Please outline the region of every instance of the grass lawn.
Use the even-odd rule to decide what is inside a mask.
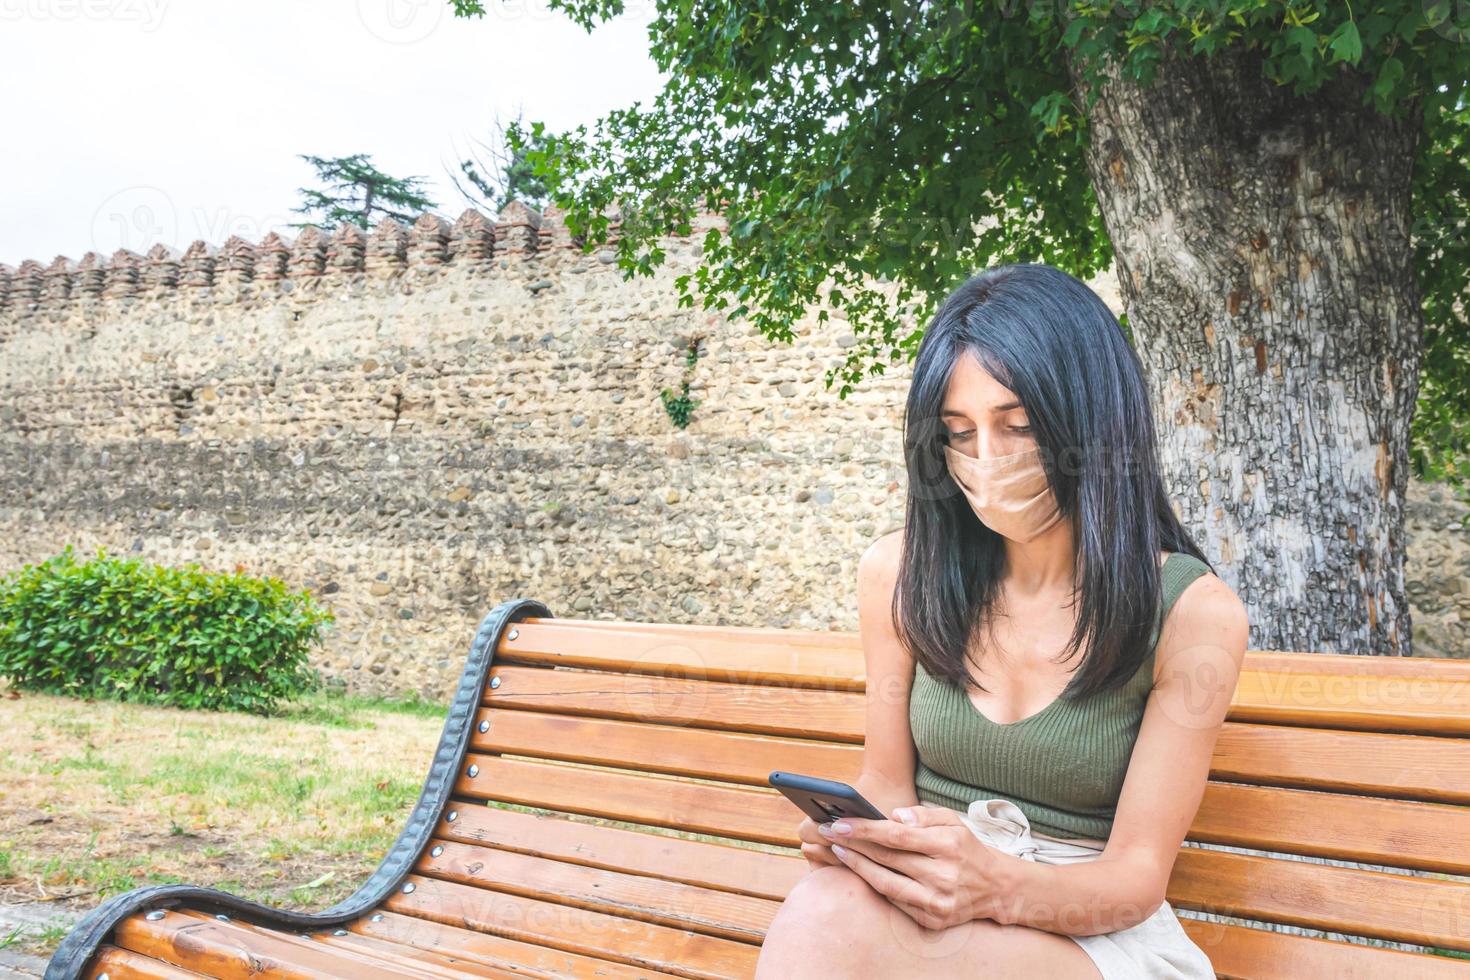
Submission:
[[[314,694],[289,706],[283,717],[161,708],[20,692],[0,687],[0,903],[50,901],[69,909],[88,909],[114,894],[145,884],[185,882],[210,886],[277,907],[310,910],[325,908],[349,894],[377,867],[416,802],[442,729],[446,706]],[[67,930],[56,927],[21,943],[25,951],[48,956]]]

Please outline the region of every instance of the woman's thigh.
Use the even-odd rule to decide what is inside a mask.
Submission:
[[[1002,925],[985,918],[939,930],[924,929],[851,870],[839,866],[813,869],[793,887],[770,925],[758,960],[756,980],[814,977],[899,977],[909,975],[966,978],[1033,978],[1038,976],[1098,980],[1100,973],[1085,952],[1068,937],[1019,925]]]

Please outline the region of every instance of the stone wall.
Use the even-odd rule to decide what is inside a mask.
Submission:
[[[1411,603],[1415,655],[1470,658],[1470,534],[1467,530],[1467,507],[1447,486],[1410,479],[1406,504],[1406,521],[1408,542],[1407,569],[1407,592]]]
[[[668,262],[653,276],[624,281],[607,253],[580,255],[558,217],[512,204],[493,222],[471,210],[452,225],[427,214],[409,229],[387,220],[369,234],[347,225],[332,234],[166,250],[0,267],[0,574],[71,545],[278,576],[323,598],[339,617],[318,666],[354,692],[448,694],[479,617],[505,598],[536,597],[565,617],[855,629],[855,564],[869,542],[903,520],[900,424],[907,372],[899,366],[842,400],[820,381],[852,342],[838,310],[826,325],[809,316],[793,345],[774,345],[744,324],[678,305],[672,279],[697,263],[702,232],[667,240]],[[1470,563],[1463,532],[1446,532],[1455,504],[1415,488],[1416,635],[1429,654],[1466,649]],[[694,423],[680,431],[665,413],[659,392],[678,385],[692,344],[701,354],[693,373]],[[1121,308],[1110,277],[1092,283],[1115,310]]]

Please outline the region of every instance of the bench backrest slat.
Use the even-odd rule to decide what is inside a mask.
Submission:
[[[695,633],[626,627],[611,634],[598,628],[598,623],[567,624],[533,618],[515,628],[516,637],[503,640],[502,651],[515,661],[622,671],[842,690],[863,691],[865,666],[861,648],[848,643],[820,642],[820,636],[801,642],[787,641],[775,634],[766,640],[746,639],[733,632]]]
[[[1462,804],[1470,803],[1470,739],[1371,733],[1226,721],[1218,739],[1212,765],[1214,778],[1278,786],[1345,791],[1377,796]]]
[[[497,708],[549,711],[757,733],[820,738],[862,745],[865,707],[863,692],[833,691],[705,681],[689,678],[579,670],[553,670],[518,665],[508,657],[493,668],[501,686],[486,691],[485,705]]]
[[[1286,789],[1210,781],[1187,839],[1191,840],[1447,873],[1470,874],[1470,808],[1441,804],[1398,801],[1308,790]]]
[[[466,763],[479,767],[476,776],[460,775],[454,793],[473,799],[501,801],[564,812],[786,847],[794,846],[792,807],[781,795],[746,786],[674,780],[636,773],[559,765],[505,757],[469,755]]]
[[[1213,912],[1332,930],[1391,941],[1461,947],[1466,941],[1463,911],[1470,898],[1470,884],[1220,851],[1184,847],[1178,855],[1170,886],[1170,901],[1179,908],[1206,909]]]
[[[480,718],[489,722],[488,731],[472,735],[470,751],[531,756],[746,783],[773,793],[767,782],[768,773],[776,769],[806,773],[842,773],[832,778],[855,778],[861,763],[862,745],[665,725],[619,719],[590,718],[528,711],[497,711],[483,708]]]

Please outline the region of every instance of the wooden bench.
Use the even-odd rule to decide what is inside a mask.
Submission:
[[[750,977],[765,931],[783,898],[808,867],[795,848],[799,812],[764,781],[777,768],[852,780],[859,771],[864,715],[864,660],[857,634],[553,619],[541,603],[520,599],[497,606],[478,630],[421,797],[382,865],[353,896],[317,914],[277,911],[207,887],[145,886],[111,898],[78,923],[53,958],[47,978],[228,977]],[[1347,941],[1348,936],[1470,952],[1470,804],[1470,662],[1254,652],[1249,654],[1190,841],[1332,860],[1317,861],[1187,845],[1179,854],[1167,895],[1176,908],[1213,914],[1185,924],[1224,977],[1470,978],[1470,960]],[[1272,931],[1264,922],[1326,931],[1333,939]],[[1389,866],[1383,870],[1340,866],[1333,861]]]

